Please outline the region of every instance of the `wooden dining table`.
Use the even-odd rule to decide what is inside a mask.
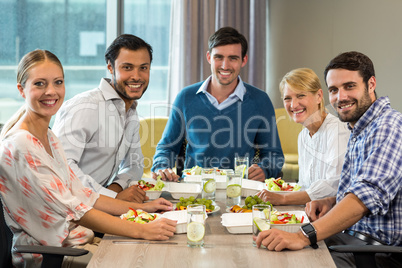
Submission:
[[[252,234],[230,234],[221,222],[221,214],[226,213],[225,190],[216,190],[216,203],[220,208],[220,210],[208,215],[205,227],[206,229],[203,248],[191,248],[187,246],[187,234],[176,234],[167,241],[151,241],[111,235],[105,235],[87,267],[92,268],[106,267],[104,268],[117,267],[121,268],[128,267],[218,267],[222,268],[237,267],[290,267],[294,268],[309,267],[336,267],[330,254],[324,242],[320,240],[318,249],[313,249],[309,247],[296,251],[285,250],[280,252],[274,252],[261,248],[257,248],[252,245]],[[289,211],[304,210],[304,206],[274,206],[280,211]],[[161,195],[169,201],[176,202],[167,191]]]

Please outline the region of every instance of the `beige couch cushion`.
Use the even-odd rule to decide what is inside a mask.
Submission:
[[[289,116],[284,108],[279,108],[275,109],[276,119],[277,126],[280,140],[285,159],[285,163],[282,169],[283,174],[283,178],[288,181],[298,181],[298,149],[297,145],[298,135],[303,128],[302,124],[295,123]]]

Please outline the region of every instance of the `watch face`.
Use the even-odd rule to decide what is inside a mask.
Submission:
[[[316,231],[314,227],[311,223],[309,223],[301,227],[301,229],[305,236],[310,240],[310,244],[314,249],[318,248],[317,242]]]
[[[315,231],[314,227],[310,224],[307,224],[303,226],[302,227],[305,232],[306,233],[315,232]]]

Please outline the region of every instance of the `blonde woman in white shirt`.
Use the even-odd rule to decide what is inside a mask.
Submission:
[[[258,195],[265,201],[269,201],[275,205],[303,205],[310,201],[336,195],[348,141],[350,134],[346,124],[341,122],[338,118],[327,112],[325,108],[322,88],[318,77],[313,70],[306,68],[300,68],[291,71],[285,75],[280,83],[280,89],[283,99],[284,106],[288,114],[296,123],[300,123],[305,127],[300,133],[298,137],[299,171],[299,180],[298,184],[305,190],[283,194],[273,193],[266,190],[261,191]]]

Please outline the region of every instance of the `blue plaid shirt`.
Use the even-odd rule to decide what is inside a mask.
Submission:
[[[402,246],[402,240],[402,136],[402,114],[391,108],[388,97],[382,97],[374,102],[371,106],[357,122],[351,132],[337,196],[337,202],[341,201],[347,193],[352,193],[358,197],[368,209],[370,213],[348,229],[368,234],[390,245]]]

